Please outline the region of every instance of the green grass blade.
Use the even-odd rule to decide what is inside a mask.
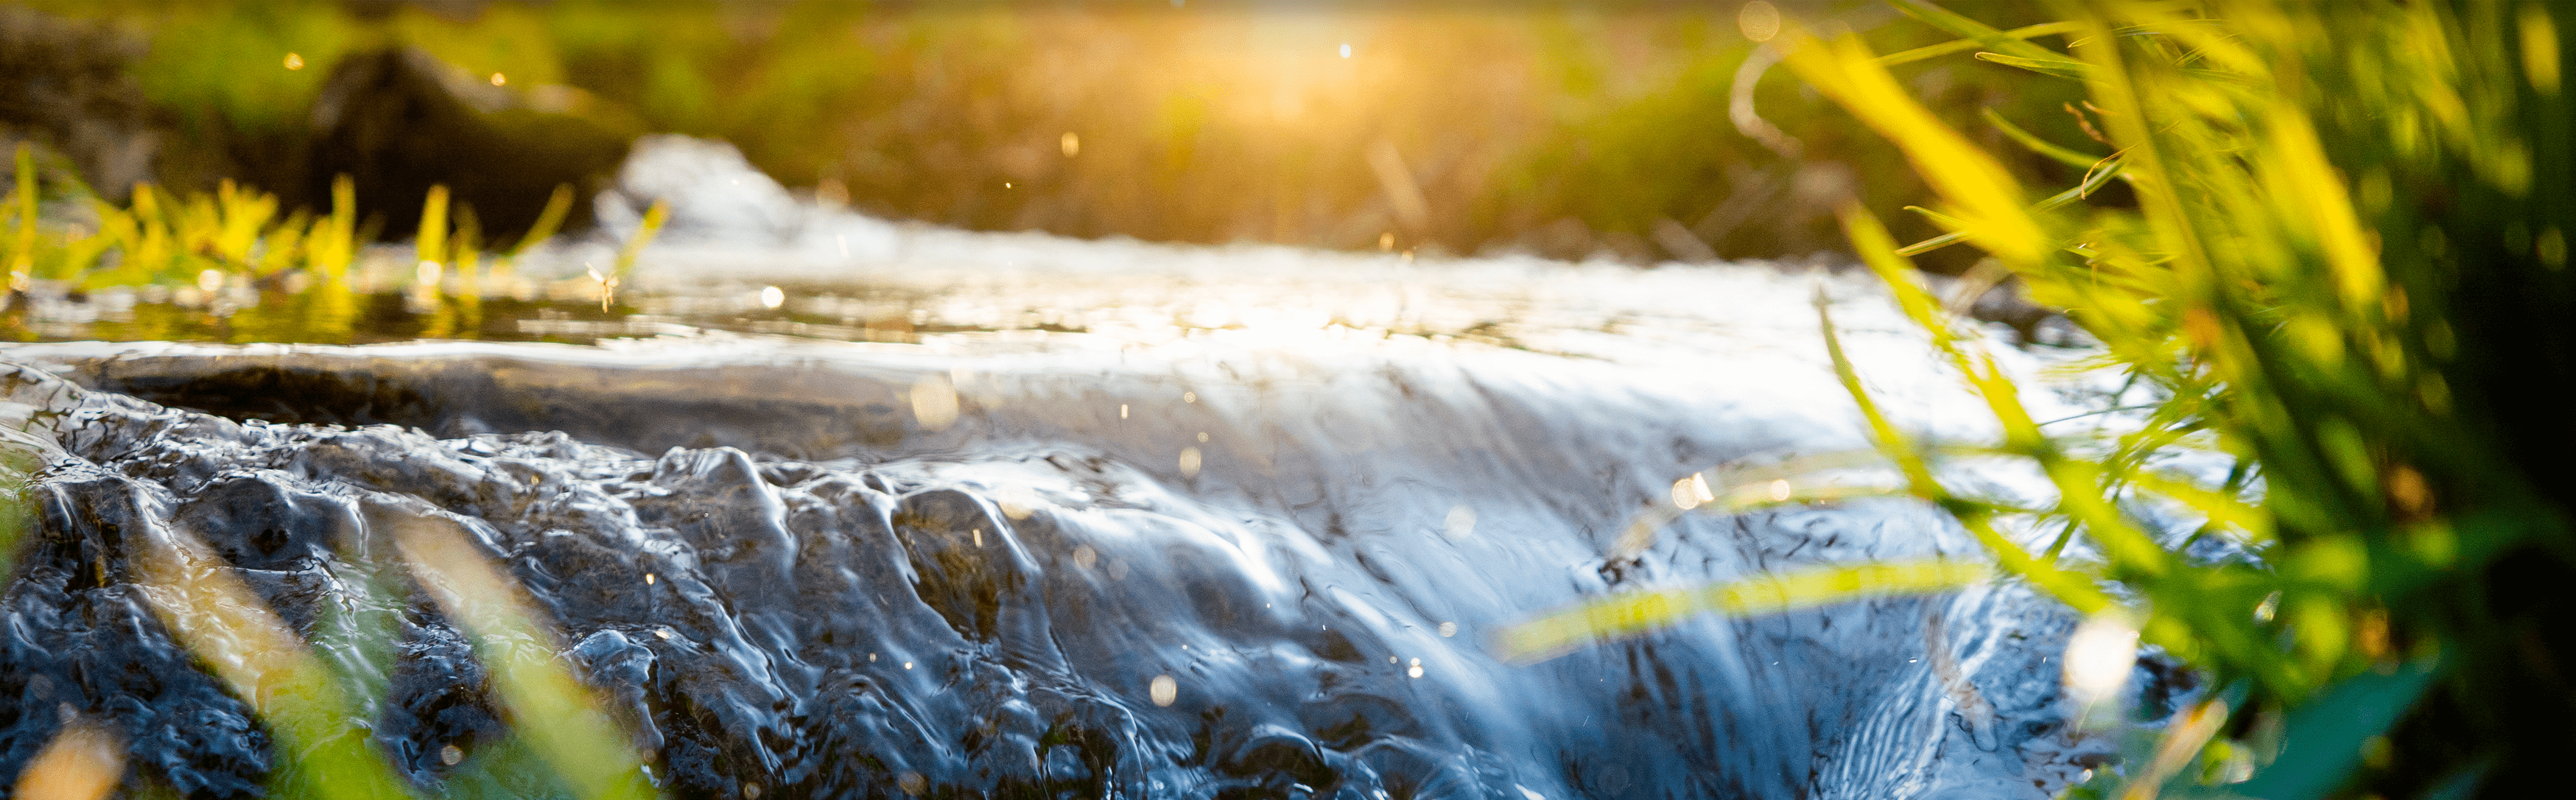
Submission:
[[[1800,30],[1785,32],[1785,62],[1824,94],[1899,146],[1919,173],[1948,202],[1945,212],[1963,222],[1958,230],[1977,245],[2018,266],[2039,264],[2049,256],[2045,243],[2049,238],[2040,220],[2031,217],[2019,181],[2000,163],[1918,103],[1878,64],[1858,37],[1847,35],[1826,43]]]
[[[2014,67],[2050,76],[2080,80],[2089,79],[2092,69],[2089,65],[2060,58],[2029,58],[1990,52],[1977,52],[1974,57],[1980,60]]]
[[[14,241],[11,247],[8,268],[12,289],[19,288],[17,284],[32,273],[40,210],[36,167],[30,145],[21,141],[15,152],[15,188],[12,198],[15,202],[16,227]]]
[[[644,214],[638,230],[622,247],[616,260],[613,276],[620,284],[629,276],[642,250],[654,239],[669,217],[669,204],[667,200],[656,200]]]
[[[1931,560],[1821,567],[1699,587],[1625,593],[1571,606],[1504,629],[1495,638],[1496,649],[1504,659],[1525,662],[1543,660],[1598,641],[1634,635],[1666,627],[1701,614],[1744,616],[1782,612],[1869,598],[1942,592],[1957,589],[1990,579],[1994,571],[1983,563]]]
[[[2011,139],[2036,153],[2075,167],[2091,169],[2102,161],[2103,157],[2089,155],[2048,142],[2012,123],[1991,107],[1980,109],[1981,116]]]
[[[1845,230],[1864,259],[1896,292],[1899,305],[1931,334],[1936,348],[1948,354],[1974,381],[1976,374],[1959,356],[1946,323],[1939,318],[1937,302],[1912,282],[1912,266],[1897,256],[1886,230],[1864,208],[1847,207],[1842,216]],[[1915,493],[1922,499],[1956,509],[1956,498],[1934,480],[1911,443],[1897,431],[1869,397],[1841,345],[1823,295],[1816,298],[1820,324],[1836,374],[1860,408],[1882,450],[1904,467]],[[2112,605],[2111,600],[2083,577],[2034,558],[2025,549],[1997,531],[1981,513],[1956,514],[1962,524],[1992,552],[2007,570],[2023,576],[2078,610],[2090,614]],[[2005,420],[2008,436],[2014,432],[2009,420]],[[2020,419],[2034,432],[2025,413]]]
[[[1891,5],[1907,15],[1954,35],[1964,37],[1988,49],[2029,61],[2054,61],[2074,63],[2065,56],[2030,43],[2018,37],[1942,8],[1926,0],[1889,0]],[[2081,30],[2080,26],[2067,22],[2068,30]]]
[[[2432,663],[2415,663],[2387,676],[2369,671],[2348,678],[2292,710],[2287,718],[2281,751],[2273,762],[2244,783],[2230,788],[2238,793],[2267,800],[2317,800],[2328,796],[2360,762],[2363,743],[2391,728],[2429,689],[2437,672]]]
[[[570,184],[558,184],[538,218],[519,242],[507,251],[506,256],[515,257],[539,243],[551,237],[558,231],[570,212],[576,196],[574,189]]]
[[[517,597],[515,586],[466,541],[467,532],[444,520],[422,520],[396,530],[397,545],[410,568],[446,612],[477,637],[477,653],[493,673],[497,692],[511,713],[515,735],[528,739],[533,750],[584,800],[643,800],[652,796],[632,745],[582,684],[553,656],[555,637]]]
[[[1966,237],[1962,233],[1952,232],[1933,237],[1895,250],[1896,254],[1903,256],[1910,256],[1932,251],[1963,241]]]
[[[422,262],[444,265],[447,261],[446,246],[449,233],[448,213],[449,207],[449,191],[445,185],[434,185],[428,190],[415,240],[417,259]]]
[[[147,582],[143,594],[173,635],[257,713],[279,739],[273,749],[278,765],[276,778],[295,796],[327,800],[400,800],[410,797],[406,787],[371,743],[354,699],[288,626],[233,574],[231,566],[194,538],[174,531],[171,538],[147,543],[139,549],[136,562]]]
[[[1876,59],[1882,66],[1892,66],[1972,50],[1985,45],[1982,41],[1971,38],[1930,45],[1883,56]],[[2080,29],[2076,24],[2068,22],[2051,22],[2031,25],[2002,32],[2004,36],[2022,40],[2070,32]]]
[[[2194,485],[2184,480],[2149,470],[2135,470],[2124,473],[2124,479],[2142,489],[2184,504],[2207,515],[2211,521],[2231,526],[2245,532],[2251,542],[2265,542],[2273,538],[2272,518],[2260,509],[2246,504],[2226,494]]]

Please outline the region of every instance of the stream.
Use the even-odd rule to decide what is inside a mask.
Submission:
[[[1869,275],[1782,264],[1662,266],[1160,245],[906,227],[800,202],[703,142],[640,149],[624,185],[690,197],[611,316],[569,293],[610,244],[571,242],[529,256],[530,300],[486,307],[480,341],[357,335],[354,345],[116,340],[68,314],[57,341],[0,345],[0,449],[28,473],[29,532],[0,619],[0,777],[14,776],[73,719],[95,720],[126,742],[129,777],[206,799],[262,797],[274,755],[264,723],[171,637],[130,562],[136,547],[193,536],[330,663],[375,678],[362,721],[399,773],[436,796],[555,797],[561,788],[474,769],[511,731],[467,634],[394,573],[390,531],[427,520],[455,527],[514,579],[670,797],[2048,798],[2111,751],[2073,729],[2058,675],[2072,613],[2012,582],[1751,618],[1708,617],[1530,664],[1500,659],[1491,637],[1504,626],[1583,599],[1843,562],[1983,553],[1955,524],[1923,505],[1886,499],[1679,517],[1635,557],[1614,557],[1614,541],[1693,470],[1865,447],[1855,408],[1830,371],[1810,297],[1827,295],[1860,371],[1911,428],[1970,439],[1991,427]],[[2003,347],[1999,357],[2025,377],[2086,353]],[[2084,398],[2032,389],[2035,414],[2082,413]],[[2144,661],[2132,688],[2151,696],[2187,681]],[[394,619],[390,649],[348,619]],[[1993,474],[1993,492],[2032,494],[2027,476]]]

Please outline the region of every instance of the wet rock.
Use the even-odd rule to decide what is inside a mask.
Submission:
[[[1648,451],[1594,426],[1618,401],[1491,383],[1462,386],[1449,368],[1393,374],[1385,387],[1336,386],[1347,406],[1283,399],[1298,415],[1247,421],[1279,444],[1258,469],[1221,459],[1187,483],[1168,474],[1167,448],[1129,454],[1125,438],[1048,416],[1079,411],[1060,399],[1122,384],[1091,371],[1027,374],[1030,403],[994,397],[931,439],[850,437],[851,413],[916,380],[881,364],[847,372],[727,366],[712,378],[667,367],[530,369],[493,361],[375,362],[311,377],[293,410],[217,399],[243,376],[208,368],[206,382],[132,363],[118,373],[172,401],[365,424],[292,424],[227,419],[72,386],[50,372],[0,366],[9,452],[35,457],[36,536],[0,608],[1,780],[10,778],[74,716],[127,736],[136,776],[206,798],[257,797],[279,763],[260,720],[174,640],[141,597],[155,589],[130,564],[139,540],[191,535],[328,661],[361,677],[371,738],[402,776],[437,794],[542,795],[541,768],[513,761],[515,720],[469,633],[429,601],[391,544],[391,531],[430,522],[463,532],[557,631],[555,662],[575,671],[672,797],[1463,797],[1869,797],[2032,774],[2031,792],[2064,780],[2086,745],[2063,728],[2051,662],[2073,618],[2016,590],[1877,601],[1752,620],[1710,620],[1528,666],[1498,661],[1478,633],[1605,585],[1591,575],[1597,528],[1665,467],[1573,471]],[[1867,506],[1681,522],[1629,580],[1704,579],[1741,565],[1967,545],[1923,511]],[[1948,691],[1976,690],[1996,721],[1981,740],[1953,723],[1925,658],[1924,619],[1939,613],[1962,665]],[[1500,484],[1543,499],[1522,511],[1489,504],[1472,537],[1435,532],[1457,495],[1437,480]],[[1274,501],[1230,487],[1319,480],[1320,494]],[[1174,421],[1216,451],[1242,433],[1211,418]],[[454,433],[450,417],[467,413],[541,432]],[[1510,460],[1431,453],[1464,439]],[[1166,387],[1128,386],[1104,405],[1140,404]],[[672,447],[667,438],[692,427],[706,444]],[[781,444],[838,425],[837,439]],[[1221,403],[1209,386],[1188,409]]]
[[[747,243],[770,245],[787,242],[799,233],[808,211],[785,187],[750,163],[733,144],[673,134],[655,134],[636,139],[631,156],[620,166],[614,187],[599,194],[595,206],[602,225],[624,237],[640,227],[642,217],[654,202],[669,203],[669,214],[660,241],[720,241],[735,248]]]
[[[417,228],[424,195],[434,183],[449,186],[455,203],[473,209],[489,241],[507,242],[534,223],[557,185],[571,185],[585,198],[607,185],[641,124],[569,88],[551,87],[525,94],[482,80],[413,47],[347,55],[334,68],[312,107],[310,166],[304,187],[311,197],[327,198],[333,176],[345,174],[354,178],[362,213],[383,215],[386,234],[401,238]],[[589,222],[588,204],[576,202],[571,225]]]

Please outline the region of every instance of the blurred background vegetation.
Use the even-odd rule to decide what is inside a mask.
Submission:
[[[1186,242],[1258,241],[1336,248],[1462,253],[1515,250],[1568,258],[1604,255],[1639,262],[1797,256],[1844,248],[1832,209],[1853,193],[1917,239],[1938,231],[1897,209],[1925,191],[1892,147],[1868,135],[1786,71],[1745,67],[1753,47],[1732,3],[1163,4],[889,4],[825,2],[118,2],[31,0],[0,15],[0,84],[41,88],[0,104],[0,134],[49,145],[112,200],[136,180],[209,193],[223,177],[278,194],[286,207],[326,211],[333,174],[352,173],[380,236],[408,238],[426,186],[444,181],[481,214],[495,240],[527,225],[556,178],[595,190],[624,140],[648,131],[727,139],[782,184],[881,216],[965,227]],[[1913,94],[2029,171],[2071,184],[2083,170],[2017,149],[1977,116],[1992,108],[2056,142],[2086,142],[2074,87],[1972,59],[1930,59],[1896,67]],[[343,106],[391,95],[453,95],[486,112],[486,134],[442,133],[437,123],[372,132]],[[1844,21],[1884,53],[1947,40],[1879,3],[1789,3],[1791,14]],[[389,51],[429,56],[443,86],[399,86],[378,74]],[[1979,16],[2007,28],[2048,18],[2025,3],[1985,3]],[[434,122],[448,116],[416,96],[393,116]],[[1759,142],[1737,120],[1748,109],[1779,133]],[[1926,256],[1927,267],[1956,273],[1969,259],[1947,252]],[[1730,109],[1738,77],[1749,80],[1751,107]]]

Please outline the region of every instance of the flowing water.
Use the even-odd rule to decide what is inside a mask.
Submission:
[[[151,543],[198,538],[331,663],[374,680],[364,722],[403,775],[451,796],[541,796],[555,788],[491,777],[509,730],[469,636],[395,573],[389,532],[430,520],[464,530],[557,629],[563,656],[629,730],[661,791],[678,797],[2046,798],[2108,751],[2070,728],[2057,662],[2074,619],[2013,584],[1744,619],[1707,618],[1532,664],[1501,660],[1489,636],[1505,625],[1581,599],[1839,562],[1981,552],[1953,523],[1914,503],[1874,501],[1680,517],[1637,556],[1613,555],[1619,534],[1694,469],[1865,446],[1816,332],[1810,293],[1829,294],[1861,370],[1917,429],[1973,438],[1982,417],[1867,278],[1764,265],[1661,267],[1183,247],[910,229],[796,204],[721,156],[698,154],[689,206],[614,318],[542,300],[473,327],[517,342],[425,341],[362,346],[80,341],[0,346],[9,450],[29,471],[32,527],[0,628],[1,776],[14,775],[73,718],[95,719],[127,741],[131,774],[195,797],[258,797],[273,756],[263,723],[170,638],[128,556]],[[604,245],[561,247],[524,268],[569,281]],[[2046,354],[2005,350],[2014,370],[2035,374]],[[391,649],[354,618],[390,618]],[[1991,475],[1994,492],[2031,492],[2027,480]],[[2035,391],[2042,414],[2081,408]]]

